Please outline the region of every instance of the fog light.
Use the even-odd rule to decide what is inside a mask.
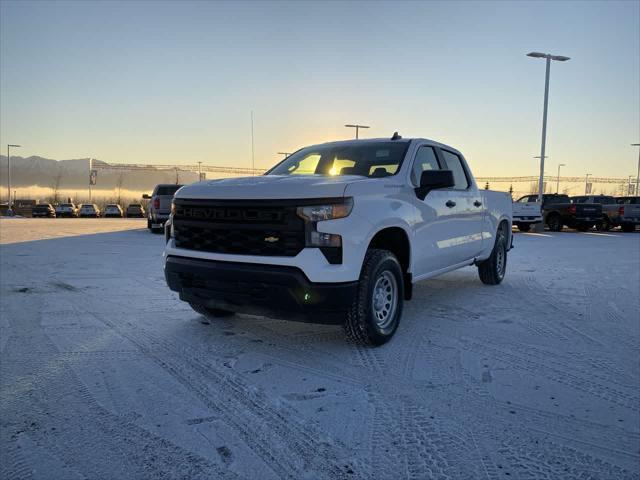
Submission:
[[[336,234],[332,234],[315,231],[310,231],[309,233],[308,246],[319,247],[341,247],[341,236]]]

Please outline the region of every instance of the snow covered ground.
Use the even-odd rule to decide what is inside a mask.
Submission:
[[[504,284],[493,288],[480,283],[473,267],[418,285],[393,342],[380,348],[363,348],[346,342],[340,328],[239,316],[206,325],[165,286],[162,270],[163,237],[146,232],[144,221],[4,219],[0,221],[0,477],[4,479],[237,478],[260,479],[412,478],[615,479],[640,478],[640,233],[581,233],[517,234]]]

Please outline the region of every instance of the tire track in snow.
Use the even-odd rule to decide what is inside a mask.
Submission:
[[[346,453],[348,449],[344,446],[336,444],[320,432],[302,422],[294,409],[284,404],[272,406],[267,397],[257,389],[244,384],[231,368],[217,365],[207,356],[196,352],[187,345],[180,345],[158,335],[131,324],[125,329],[103,315],[87,312],[133,343],[164,370],[195,395],[211,410],[220,414],[249,448],[255,452],[280,478],[298,478],[301,472],[310,469],[317,474],[316,478],[358,478],[358,472],[347,474],[351,457]]]

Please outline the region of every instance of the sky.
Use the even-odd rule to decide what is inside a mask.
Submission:
[[[7,142],[21,144],[12,154],[60,159],[94,157],[108,162],[204,164],[251,167],[251,110],[254,114],[255,167],[267,168],[282,158],[277,152],[292,151],[309,144],[351,138],[355,133],[342,125],[357,122],[372,126],[362,137],[390,137],[395,130],[405,137],[426,137],[461,149],[477,176],[536,175],[538,170],[544,87],[544,60],[529,58],[525,53],[539,51],[572,57],[569,61],[551,63],[546,172],[555,175],[558,163],[564,163],[562,174],[624,177],[637,174],[638,149],[629,145],[640,142],[640,1],[590,2],[305,2],[73,1],[69,2],[0,0],[0,143],[4,154]]]

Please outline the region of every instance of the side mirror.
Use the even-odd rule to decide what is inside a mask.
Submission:
[[[151,196],[147,194],[143,194],[142,197],[142,198],[147,200],[151,199]]]
[[[432,190],[443,188],[450,188],[456,185],[455,184],[452,170],[428,170],[422,172],[420,180],[420,187],[415,188],[416,194],[423,201],[427,194]]]

